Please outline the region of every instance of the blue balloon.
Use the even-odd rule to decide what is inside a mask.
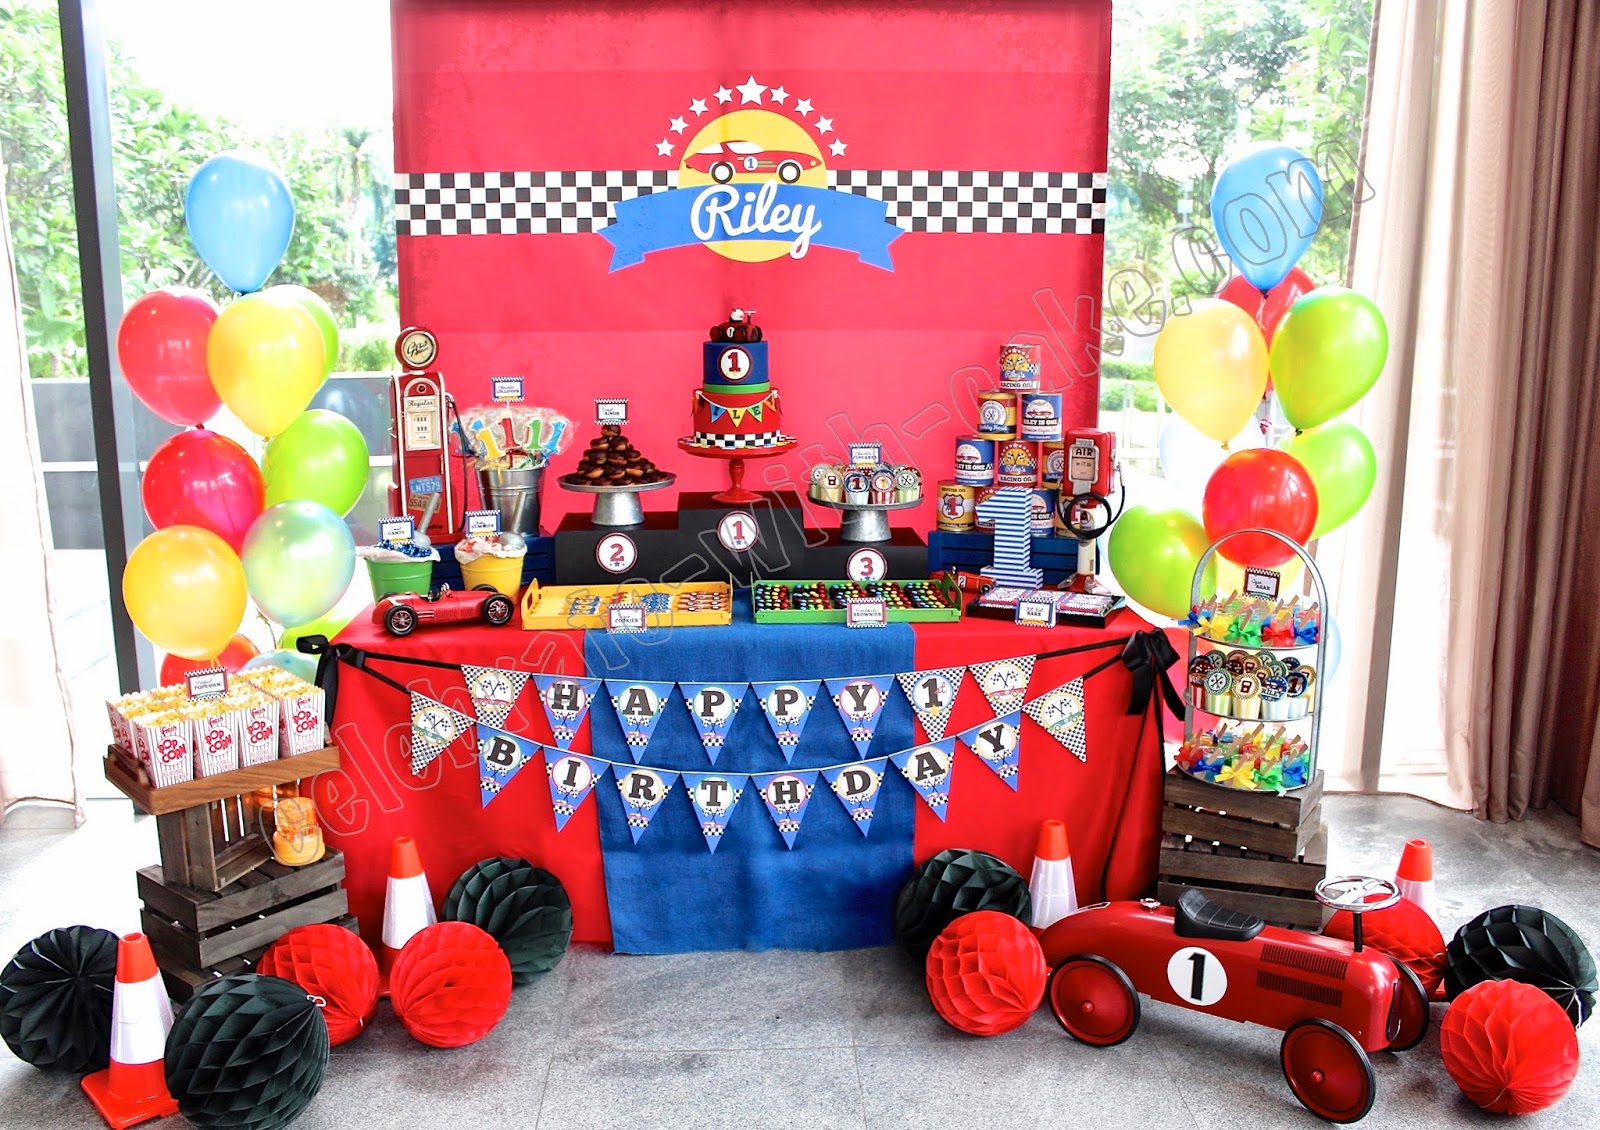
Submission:
[[[276,649],[257,656],[244,665],[243,671],[273,667],[287,671],[308,682],[314,681],[318,664],[317,657],[286,649]]]
[[[1242,276],[1263,293],[1282,282],[1308,249],[1322,222],[1324,202],[1323,183],[1312,161],[1293,147],[1274,142],[1262,142],[1245,149],[1225,165],[1217,179],[1211,198],[1211,217],[1220,242]]]
[[[201,258],[229,288],[241,293],[251,293],[261,288],[287,250],[294,227],[295,207],[289,188],[281,174],[260,155],[240,150],[230,150],[207,159],[190,179],[185,198],[185,217],[190,236]]]

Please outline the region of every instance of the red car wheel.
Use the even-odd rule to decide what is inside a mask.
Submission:
[[[1411,1049],[1421,1042],[1428,1032],[1431,1022],[1429,1001],[1419,978],[1413,970],[1403,962],[1394,961],[1399,977],[1395,1007],[1399,1018],[1398,1030],[1385,1050],[1398,1052]]]
[[[392,607],[385,613],[384,624],[387,631],[394,636],[401,637],[409,635],[417,627],[417,616],[414,610],[405,605],[397,605]]]
[[[1285,1079],[1298,1100],[1311,1112],[1330,1122],[1349,1123],[1363,1118],[1371,1109],[1375,1096],[1375,1076],[1367,1054],[1350,1034],[1336,1024],[1320,1018],[1307,1018],[1296,1022],[1285,1032],[1280,1051],[1280,1060]]]
[[[513,604],[509,598],[501,594],[496,594],[485,599],[481,607],[481,615],[484,621],[493,626],[501,626],[509,622],[513,613]]]
[[[1114,1046],[1128,1039],[1138,1026],[1141,1013],[1139,997],[1127,975],[1114,964],[1100,957],[1081,955],[1065,959],[1053,972],[1046,992],[1052,1013],[1065,1032],[1081,1042],[1098,1047]]]

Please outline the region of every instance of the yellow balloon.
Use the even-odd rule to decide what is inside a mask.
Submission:
[[[1264,395],[1268,377],[1268,350],[1259,326],[1243,309],[1221,299],[1194,299],[1189,312],[1169,319],[1158,334],[1154,349],[1154,372],[1159,389],[1176,412],[1199,431],[1224,444],[1234,437],[1254,413]]]
[[[267,438],[282,432],[307,406],[324,379],[324,338],[313,316],[289,296],[257,294],[241,297],[225,308],[212,326],[207,342],[207,364],[212,383],[221,400],[252,431]]]
[[[206,659],[220,654],[238,630],[246,609],[247,591],[245,574],[239,557],[221,537],[196,526],[175,525],[155,531],[141,542],[128,557],[122,580],[124,600],[132,621],[146,637],[163,650],[187,659]]]

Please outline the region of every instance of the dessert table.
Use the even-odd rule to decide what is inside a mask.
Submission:
[[[855,629],[836,625],[756,625],[741,591],[731,626],[663,629],[630,636],[596,631],[526,631],[473,624],[419,632],[401,641],[359,615],[339,637],[330,734],[342,752],[339,767],[317,777],[313,789],[328,841],[345,855],[350,906],[369,941],[379,941],[390,841],[399,834],[416,837],[436,903],[464,868],[493,855],[523,856],[560,877],[574,905],[575,938],[638,954],[740,948],[844,948],[889,942],[894,894],[914,864],[950,846],[988,850],[1028,875],[1041,820],[1066,820],[1080,901],[1134,896],[1154,880],[1159,837],[1162,763],[1151,717],[1175,649],[1137,615],[1123,609],[1102,629],[1065,626],[1042,630],[982,619]],[[957,742],[943,820],[888,762],[866,836],[820,775],[790,849],[750,783],[712,853],[680,779],[635,843],[613,774],[603,776],[558,833],[544,763],[524,767],[486,806],[470,729],[414,777],[411,769],[410,704],[398,684],[471,716],[474,708],[456,664],[609,679],[703,682],[813,679],[958,667],[983,661],[1038,655],[1027,689],[1031,699],[1086,673],[1083,760],[1030,718],[1022,718],[1015,787]],[[787,763],[752,690],[730,724],[714,770],[741,774],[835,766],[858,759],[858,750],[824,688]],[[661,769],[705,773],[714,769],[683,700],[674,693],[640,762]],[[629,746],[602,691],[571,743],[571,750],[631,766]],[[923,742],[922,728],[893,680],[866,758],[876,759]],[[501,728],[548,746],[554,739],[531,681]],[[950,737],[997,715],[969,672],[944,731]]]

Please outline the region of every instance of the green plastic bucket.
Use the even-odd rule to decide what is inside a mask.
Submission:
[[[374,602],[394,593],[414,592],[422,594],[428,593],[431,585],[433,562],[429,559],[409,559],[402,561],[381,561],[368,559],[366,563]]]

